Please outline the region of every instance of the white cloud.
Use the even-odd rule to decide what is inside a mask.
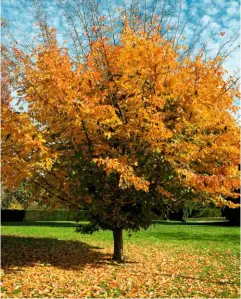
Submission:
[[[182,10],[187,10],[188,9],[188,5],[186,1],[187,0],[182,0],[181,3]]]
[[[227,24],[225,24],[229,31],[234,31],[239,30],[239,20],[234,18],[230,19],[225,23]]]
[[[208,15],[204,15],[202,19],[202,23],[205,25],[206,25],[211,22],[212,18]]]
[[[210,28],[213,29],[218,30],[216,31],[220,31],[222,27],[220,24],[220,23],[213,21],[210,23]]]
[[[230,74],[234,74],[232,73],[235,72],[240,68],[240,61],[241,57],[240,56],[240,52],[238,48],[237,50],[236,50],[230,55],[228,60],[224,63],[224,68],[228,70]]]
[[[208,15],[213,16],[219,13],[220,12],[220,8],[216,6],[210,5],[210,6],[206,8],[208,9],[205,10]]]
[[[222,9],[228,5],[228,1],[220,0],[213,0],[212,2],[214,6],[219,7],[221,9]],[[207,6],[209,2],[210,3],[208,0],[207,0],[206,3],[207,1]]]
[[[239,3],[236,1],[233,1],[229,2],[229,4],[227,10],[227,14],[232,17],[235,16],[239,16]]]
[[[228,23],[230,19],[231,18],[227,15],[223,15],[221,18],[221,20],[224,25]]]

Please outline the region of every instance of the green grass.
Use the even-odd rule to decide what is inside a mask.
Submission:
[[[157,221],[148,230],[144,230],[134,233],[124,232],[124,255],[126,252],[128,262],[123,266],[108,264],[113,245],[112,231],[103,231],[97,232],[92,235],[82,235],[75,232],[76,222],[42,222],[2,223],[2,235],[3,255],[2,259],[4,263],[6,295],[10,297],[39,297],[38,293],[30,293],[39,290],[39,286],[19,291],[18,285],[27,285],[28,279],[32,280],[32,276],[39,272],[43,284],[48,285],[49,279],[47,274],[45,278],[46,269],[51,266],[50,272],[54,275],[53,282],[62,285],[58,278],[66,274],[72,288],[75,286],[76,276],[80,276],[78,286],[84,290],[89,290],[87,297],[102,296],[117,297],[121,294],[131,297],[163,297],[177,298],[190,297],[237,298],[239,294],[239,287],[240,227],[232,226],[225,222],[213,223],[205,223],[191,222],[183,223],[176,221]],[[132,290],[128,283],[127,277],[138,284],[139,279],[143,280],[141,294],[133,284]],[[106,295],[97,294],[94,287],[97,283],[101,289],[107,291]],[[54,293],[53,297],[63,297],[61,291]],[[64,271],[74,269],[72,277]],[[14,271],[26,271],[18,277]],[[50,297],[50,293],[40,295]],[[78,295],[79,290],[72,292]],[[103,272],[106,276],[104,280]]]
[[[162,221],[153,225],[148,229],[133,233],[124,232],[124,241],[127,243],[139,243],[143,246],[151,244],[155,244],[163,246],[176,246],[181,247],[185,246],[190,247],[194,250],[203,249],[212,249],[224,251],[225,249],[229,249],[234,253],[238,254],[240,247],[239,239],[240,237],[240,228],[237,226],[231,226],[220,223],[219,225],[211,224],[185,223],[181,223],[177,221]],[[104,231],[96,232],[92,235],[82,235],[79,233],[75,232],[76,222],[66,222],[60,221],[50,222],[36,222],[2,223],[2,234],[7,235],[29,236],[43,238],[56,238],[60,240],[73,240],[91,243],[100,241],[109,244],[113,242],[112,233],[111,231]]]

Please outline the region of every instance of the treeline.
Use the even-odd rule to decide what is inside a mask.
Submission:
[[[13,210],[8,209],[4,210],[1,210],[1,222],[28,221],[87,221],[88,219],[85,211],[78,211],[78,212],[70,210]],[[225,217],[232,222],[236,222],[240,221],[240,208],[235,209],[223,208],[210,208],[207,207],[196,210],[193,210],[189,213],[183,209],[175,212],[170,212],[164,217],[162,216],[158,217],[153,214],[153,220],[171,220],[186,221],[187,218],[193,218],[216,217]]]

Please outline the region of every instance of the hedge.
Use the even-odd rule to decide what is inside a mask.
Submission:
[[[202,208],[195,210],[196,209],[189,211],[184,209],[180,209],[179,211],[174,212],[170,212],[168,216],[169,219],[172,220],[184,221],[188,218],[194,218],[213,217],[222,217],[222,212],[221,208],[216,208],[204,207],[206,208]]]
[[[191,215],[188,217],[192,218],[196,218],[211,217],[222,217],[222,209],[220,208],[211,208],[205,207],[207,208],[201,208],[197,210],[192,211]]]
[[[84,214],[84,211],[78,211],[78,212],[70,210],[26,210],[25,215],[25,221],[74,221],[78,218],[79,221],[83,221],[87,219],[86,218]]]

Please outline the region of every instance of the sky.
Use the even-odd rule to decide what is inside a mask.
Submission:
[[[201,23],[203,25],[208,24],[208,29],[215,28],[216,33],[209,42],[210,49],[212,53],[216,53],[220,46],[222,44],[226,42],[240,26],[240,7],[239,0],[182,0],[182,8],[180,12],[181,19],[185,21],[188,12],[192,11],[193,15],[192,20],[183,33],[186,38],[186,42],[192,35],[200,16],[203,15]],[[18,42],[25,41],[34,37],[38,31],[36,24],[34,0],[2,0],[1,5],[1,15],[7,22],[11,32]],[[61,9],[58,5],[55,0],[42,0],[45,11],[50,25],[57,29],[57,39],[61,45],[66,38],[63,33],[66,22]],[[130,0],[112,0],[107,2],[106,0],[100,0],[102,13],[107,14],[108,7],[113,10],[117,7],[126,7],[130,4]],[[231,54],[224,66],[231,73],[239,67],[240,59],[240,54],[239,50],[237,50]],[[147,3],[154,0],[146,0]],[[222,31],[225,35],[220,35]],[[70,3],[75,1],[71,0]]]

